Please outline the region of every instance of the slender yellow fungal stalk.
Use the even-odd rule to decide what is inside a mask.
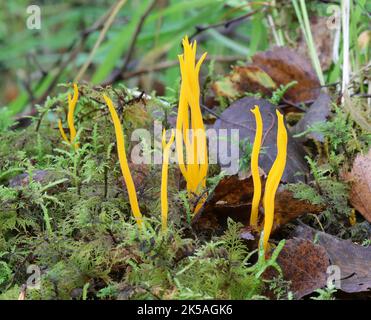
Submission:
[[[129,200],[133,214],[140,230],[142,228],[143,222],[142,215],[139,208],[135,187],[130,171],[127,160],[125,149],[125,142],[123,133],[120,121],[114,106],[110,98],[105,95],[102,95],[109,109],[114,125],[117,143],[117,150],[121,169],[125,182],[129,196]]]
[[[283,173],[285,168],[286,163],[287,151],[287,132],[284,123],[283,116],[277,109],[276,111],[278,120],[277,141],[277,155],[273,165],[269,173],[267,178],[264,197],[263,202],[265,215],[264,224],[264,237],[263,242],[264,250],[266,251],[269,239],[273,224],[274,218],[274,205],[275,195]]]
[[[194,195],[199,196],[206,185],[206,180],[208,169],[207,139],[200,106],[200,97],[199,74],[202,63],[206,56],[205,52],[196,64],[196,52],[197,44],[195,40],[191,45],[186,36],[182,41],[184,50],[184,54],[178,56],[179,60],[182,81],[181,82],[177,121],[176,126],[176,148],[179,166],[182,173],[187,183],[187,189],[190,195]],[[197,212],[205,200],[201,200],[193,213]],[[185,149],[185,158],[183,153]]]
[[[70,143],[70,142],[67,137],[65,133],[63,127],[62,122],[59,118],[58,123],[59,130],[63,139],[64,140],[68,143]]]
[[[259,107],[255,105],[255,108],[250,111],[255,115],[256,127],[256,131],[255,136],[251,158],[251,171],[253,180],[254,188],[254,192],[251,211],[250,222],[250,226],[257,227],[258,213],[259,205],[262,191],[261,185],[261,181],[259,171],[259,165],[258,163],[259,159],[259,155],[261,147],[263,127],[262,120],[260,112]]]
[[[168,197],[167,193],[168,181],[168,172],[169,156],[171,145],[173,144],[175,136],[174,131],[172,130],[170,139],[168,143],[166,143],[166,131],[164,128],[163,133],[162,139],[163,155],[162,173],[161,188],[161,210],[162,226],[162,230],[164,233],[167,229],[168,204]]]
[[[70,139],[67,138],[67,136],[64,131],[61,120],[59,118],[58,122],[58,126],[63,139],[67,142],[72,145],[74,140],[76,136],[76,130],[74,124],[74,113],[75,109],[78,99],[78,88],[77,84],[74,83],[74,94],[72,100],[70,94],[68,94],[68,111],[67,120],[70,132]],[[76,144],[75,142],[74,147],[76,151],[79,147],[77,143]]]
[[[70,141],[72,145],[76,136],[76,130],[74,124],[74,113],[78,98],[78,88],[76,84],[74,84],[74,94],[72,100],[70,94],[68,94],[68,107],[69,107],[67,119],[70,131]],[[76,149],[78,148],[78,144],[74,144],[74,148]]]

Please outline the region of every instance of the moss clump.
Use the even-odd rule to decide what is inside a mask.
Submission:
[[[48,101],[40,110],[41,116],[33,120],[32,124],[23,130],[2,132],[0,142],[0,276],[0,299],[17,298],[22,285],[28,282],[27,266],[34,265],[40,274],[40,289],[27,289],[27,299],[151,299],[210,298],[243,299],[258,297],[266,285],[261,278],[261,266],[253,268],[249,264],[249,254],[239,237],[240,226],[230,222],[228,230],[224,236],[206,240],[190,235],[185,206],[178,200],[180,189],[172,174],[169,183],[169,231],[162,234],[159,202],[152,199],[159,199],[161,165],[140,165],[131,167],[146,225],[140,233],[133,221],[114,146],[114,131],[100,92],[85,86],[80,86],[81,98],[77,104],[75,123],[78,130],[76,139],[80,147],[76,150],[63,141],[58,130],[56,119],[64,118],[65,94]],[[155,98],[150,101],[133,98],[128,91],[106,89],[108,94],[117,100],[119,114],[124,120],[126,136],[139,126],[152,130],[153,113],[163,110]],[[127,151],[131,150],[133,146],[127,138]],[[149,146],[147,151],[152,154],[154,146]]]

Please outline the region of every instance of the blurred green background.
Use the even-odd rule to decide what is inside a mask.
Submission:
[[[195,36],[199,43],[198,52],[208,51],[209,59],[214,60],[214,74],[221,75],[227,72],[231,64],[248,59],[256,52],[270,48],[280,39],[281,45],[295,46],[300,35],[300,28],[291,1],[196,0],[130,0],[106,1],[102,0],[34,1],[19,0],[15,1],[2,1],[0,5],[0,123],[18,114],[29,112],[33,105],[42,103],[46,98],[58,92],[58,84],[73,81],[88,81],[95,85],[122,83],[129,87],[136,87],[149,93],[155,90],[158,95],[169,95],[175,90],[179,77],[177,56],[181,51],[181,40],[184,35]],[[354,49],[361,33],[370,28],[366,0],[353,2],[351,22],[351,49]],[[328,9],[330,5],[336,5],[337,1],[306,1],[310,17],[317,16],[329,17],[331,13]],[[27,19],[31,16],[27,12],[27,7],[32,4],[39,6],[41,13],[41,29],[31,30],[27,28]],[[339,69],[335,66],[327,73],[332,76],[331,81],[339,80]],[[88,59],[89,63],[84,72],[83,67]],[[106,25],[112,18],[112,24]],[[355,54],[360,51],[356,47]],[[362,59],[368,59],[366,54]]]

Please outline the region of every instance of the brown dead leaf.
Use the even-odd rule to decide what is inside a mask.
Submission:
[[[301,120],[293,127],[292,133],[297,134],[305,131],[311,126],[316,123],[321,122],[325,122],[330,113],[330,108],[331,100],[329,96],[325,93],[321,93],[311,106],[309,110],[305,114]],[[316,132],[311,132],[305,136],[317,141],[324,142],[324,137],[322,133]],[[306,137],[301,137],[299,141],[304,141]]]
[[[347,292],[361,292],[371,290],[371,247],[364,247],[353,243],[349,240],[343,240],[329,234],[315,230],[305,225],[300,225],[295,229],[294,236],[311,240],[316,239],[319,245],[323,246],[329,255],[331,264],[339,267],[341,274],[341,290]]]
[[[218,152],[218,162],[225,171],[229,174],[235,174],[238,169],[230,165],[238,162],[244,151],[240,150],[240,155],[236,152],[231,152],[231,130],[238,130],[239,134],[239,140],[242,141],[247,138],[252,144],[255,137],[255,119],[253,114],[250,110],[254,108],[255,104],[259,106],[263,122],[263,136],[264,138],[262,146],[263,151],[259,157],[259,165],[264,172],[268,173],[276,157],[277,126],[276,107],[264,99],[257,99],[250,97],[246,97],[236,101],[222,113],[219,119],[215,122],[214,127],[219,133],[219,141],[227,143],[228,149]],[[288,139],[287,162],[282,178],[282,182],[296,182],[304,180],[303,176],[308,174],[308,167],[304,158],[305,154],[303,149],[291,136],[290,132],[288,132]],[[225,128],[225,132],[219,130]],[[234,141],[233,143],[239,143]]]
[[[285,85],[293,81],[297,81],[297,84],[291,88],[285,93],[284,98],[287,101],[293,104],[306,103],[314,101],[318,96],[320,92],[320,83],[311,65],[310,60],[300,55],[292,49],[284,47],[275,47],[270,51],[262,52],[255,54],[252,58],[253,64],[259,67],[268,74],[277,85]]]
[[[345,174],[344,178],[351,183],[350,200],[351,204],[362,214],[367,221],[371,223],[371,148],[366,156],[362,156],[364,155],[359,154],[354,161],[352,169],[350,173]]]
[[[248,65],[244,66],[234,66],[230,74],[224,78],[215,82],[212,87],[217,96],[221,96],[226,97],[233,99],[237,98],[247,92],[260,93],[264,95],[270,95],[272,91],[276,89],[276,85],[267,73],[260,68],[256,66],[252,65]]]
[[[203,209],[194,217],[193,222],[194,227],[199,230],[208,230],[220,232],[226,229],[228,217],[245,225],[249,224],[251,205],[254,190],[253,183],[251,176],[241,179],[236,175],[232,176],[228,176],[221,180],[213,192],[209,197]],[[306,201],[295,199],[292,193],[280,186],[277,191],[275,199],[275,213],[273,231],[278,230],[281,226],[286,224],[294,219],[307,213],[319,213],[324,209],[319,206],[313,205]],[[262,176],[262,190],[264,191],[265,180]],[[263,212],[260,212],[260,218],[263,219]]]
[[[290,281],[290,289],[293,293],[296,299],[299,299],[326,285],[327,277],[326,271],[329,265],[329,257],[326,251],[322,246],[314,244],[311,241],[302,239],[294,238],[286,241],[285,245],[277,258],[277,262],[281,268],[284,280]],[[272,278],[277,272],[269,269],[264,276],[267,278]]]

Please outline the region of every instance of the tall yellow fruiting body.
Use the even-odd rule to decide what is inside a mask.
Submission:
[[[74,83],[73,88],[74,86],[74,94],[72,98],[70,94],[68,94],[68,111],[67,120],[70,133],[70,139],[67,138],[67,136],[64,131],[61,120],[59,118],[58,122],[58,126],[63,139],[68,143],[74,146],[74,147],[76,151],[79,147],[77,143],[73,144],[74,141],[76,137],[76,129],[74,123],[74,114],[76,106],[78,99],[78,88],[77,84]]]
[[[184,50],[184,54],[178,56],[180,65],[181,77],[181,84],[178,111],[176,126],[176,148],[179,166],[187,184],[187,189],[190,195],[200,195],[202,190],[206,185],[206,178],[208,170],[208,163],[207,140],[200,105],[200,96],[199,75],[200,67],[206,56],[205,52],[196,64],[196,52],[197,44],[195,40],[191,45],[186,36],[182,41]],[[200,202],[196,208],[195,213],[200,206]],[[184,150],[185,145],[185,160],[183,154]]]
[[[259,205],[262,191],[261,182],[259,171],[259,155],[261,147],[262,140],[263,126],[261,114],[258,106],[255,105],[255,108],[251,110],[255,117],[256,127],[256,131],[255,136],[251,158],[251,171],[253,180],[254,188],[254,193],[253,197],[252,204],[250,219],[250,225],[253,227],[257,227],[258,215]]]
[[[135,187],[130,171],[127,160],[125,149],[125,142],[123,133],[120,121],[114,106],[110,98],[105,95],[102,95],[109,109],[114,125],[117,143],[117,150],[121,169],[128,192],[130,205],[135,219],[138,225],[139,229],[141,229],[143,224],[143,220],[138,203]]]
[[[287,132],[284,123],[283,116],[280,112],[276,110],[278,120],[277,141],[277,155],[272,167],[268,175],[265,188],[265,192],[263,202],[265,216],[264,223],[264,237],[263,242],[264,250],[267,251],[268,242],[272,228],[274,219],[274,205],[275,195],[285,168],[287,155],[287,139],[288,141]]]
[[[168,143],[166,143],[166,130],[163,130],[162,142],[163,152],[162,176],[161,183],[161,212],[162,230],[164,233],[167,229],[168,206],[168,196],[167,192],[168,182],[168,172],[169,156],[171,145],[173,144],[175,136],[173,129]]]

